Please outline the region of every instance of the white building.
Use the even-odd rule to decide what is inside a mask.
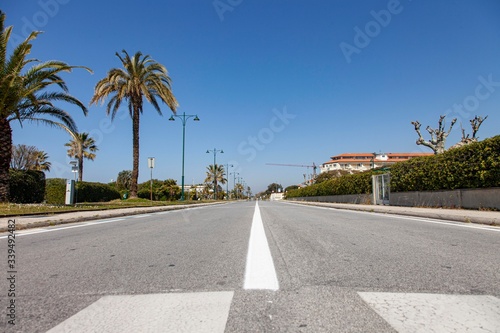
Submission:
[[[337,170],[344,170],[354,172],[360,172],[369,170],[375,168],[392,165],[392,164],[410,159],[416,157],[433,155],[433,153],[386,153],[388,154],[380,153],[344,153],[336,156],[332,156],[330,161],[323,163],[320,167],[320,173]]]
[[[272,193],[270,196],[270,200],[272,201],[277,200],[283,200],[284,194],[285,193]]]

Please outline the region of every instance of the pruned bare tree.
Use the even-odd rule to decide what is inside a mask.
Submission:
[[[416,142],[417,145],[423,145],[433,150],[435,154],[439,154],[445,152],[445,146],[446,140],[452,129],[457,119],[455,117],[451,123],[448,131],[445,131],[445,122],[444,122],[446,115],[441,115],[439,121],[437,129],[433,129],[429,126],[426,127],[426,129],[429,133],[431,135],[431,139],[428,141],[425,140],[422,135],[420,130],[421,124],[417,121],[411,122],[414,126],[419,138]]]
[[[462,137],[460,141],[456,144],[449,148],[451,149],[458,148],[469,144],[478,141],[478,137],[476,135],[482,123],[486,120],[488,116],[484,117],[478,116],[476,115],[474,119],[470,120],[470,122],[472,129],[472,137],[469,137],[469,134],[466,135],[465,131],[462,127],[461,129],[462,133]]]

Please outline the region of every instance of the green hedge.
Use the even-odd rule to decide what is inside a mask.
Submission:
[[[65,203],[66,185],[66,179],[60,178],[51,178],[46,180],[45,195],[45,200],[47,204],[63,205]]]
[[[120,198],[120,193],[109,185],[107,184],[91,182],[77,182],[76,189],[77,190],[76,197],[77,202],[105,202]],[[51,204],[58,204],[60,205],[65,204],[66,186],[67,179],[57,178],[47,179],[46,183],[45,198],[46,203]]]
[[[467,188],[477,188],[500,187],[500,135],[477,143],[470,144],[460,148],[449,150],[442,154],[414,159],[396,164],[391,167],[391,192],[422,191],[445,190]]]
[[[19,170],[9,169],[10,183],[10,192],[9,201],[15,203],[40,203],[44,201],[45,185],[45,175],[42,171],[28,170]]]
[[[77,189],[76,198],[77,202],[105,202],[117,199],[120,199],[120,192],[112,188],[107,184],[92,182],[77,182],[76,191]]]
[[[365,194],[372,193],[372,175],[382,173],[381,171],[375,170],[371,170],[366,172],[342,176],[342,177],[330,179],[321,183],[298,189],[287,191],[286,198],[299,197],[317,196],[336,195]]]

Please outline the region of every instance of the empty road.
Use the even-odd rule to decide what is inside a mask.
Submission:
[[[2,311],[0,329],[11,332],[321,332],[500,332],[500,228],[425,219],[339,210],[281,202],[248,201],[28,230],[14,231],[15,243],[6,233],[0,234],[0,256],[3,261],[0,299]],[[14,266],[8,267],[9,254],[15,256]]]

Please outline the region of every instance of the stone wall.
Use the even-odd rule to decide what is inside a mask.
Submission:
[[[304,197],[292,198],[286,199],[292,201],[300,201],[323,202],[340,203],[363,204],[373,204],[373,196],[370,194],[360,194],[356,195],[344,195],[324,196]]]
[[[443,191],[413,192],[402,192],[390,193],[390,205],[396,206],[417,207],[434,207],[455,208],[478,209],[496,209],[500,210],[500,188],[487,188],[485,189],[462,189]]]
[[[464,189],[440,191],[416,192],[402,192],[390,193],[389,205],[394,206],[419,207],[465,208],[468,209],[491,209],[500,210],[500,188],[487,188],[485,189]],[[362,195],[346,195],[291,198],[287,200],[294,201],[326,202],[337,203],[364,204],[373,204],[373,194],[364,194]]]

